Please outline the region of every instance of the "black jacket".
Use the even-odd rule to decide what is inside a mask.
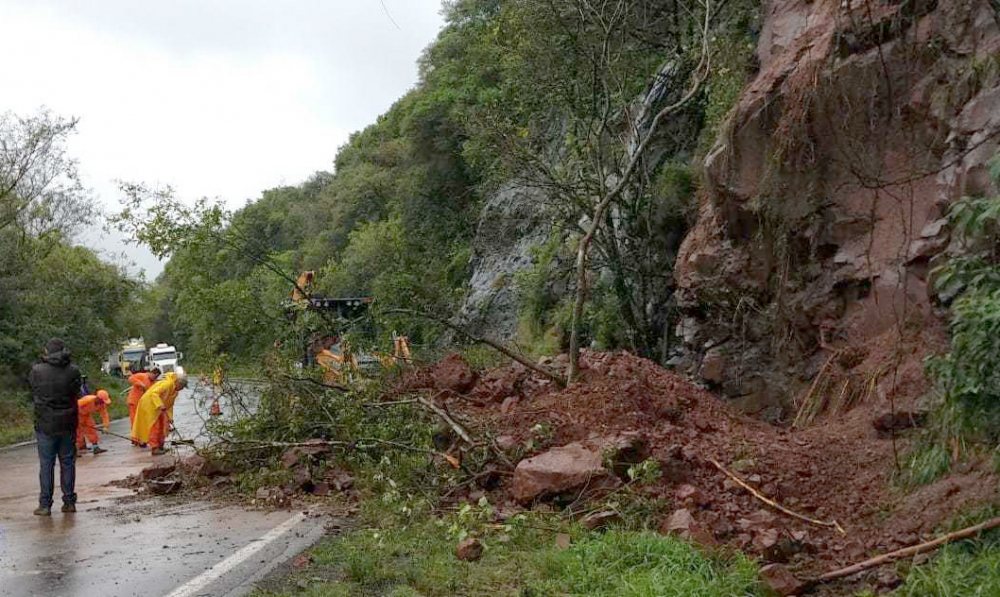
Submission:
[[[63,351],[43,356],[42,362],[33,365],[29,378],[33,396],[35,429],[49,436],[60,437],[75,435],[78,423],[78,399],[80,398],[81,374],[78,368],[71,363],[68,351]]]

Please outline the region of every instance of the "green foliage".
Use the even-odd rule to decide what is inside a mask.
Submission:
[[[603,534],[589,534],[576,527],[566,527],[553,519],[528,518],[521,514],[488,535],[479,535],[486,548],[481,561],[466,562],[455,559],[455,535],[449,532],[456,519],[482,512],[483,506],[470,506],[443,520],[429,519],[404,527],[359,530],[321,544],[312,552],[314,564],[308,576],[342,579],[335,582],[313,581],[305,595],[362,595],[373,594],[438,596],[553,595],[661,596],[694,597],[748,597],[764,594],[757,584],[755,565],[742,556],[705,556],[689,543],[650,532],[609,531]],[[573,542],[567,550],[554,544],[557,530],[569,534]]]
[[[300,271],[317,270],[316,290],[328,296],[373,296],[382,343],[393,330],[408,335],[419,345],[431,345],[441,336],[440,326],[392,311],[402,307],[444,315],[456,312],[468,283],[472,241],[482,201],[502,181],[516,179],[531,183],[542,170],[550,174],[545,192],[559,234],[577,233],[591,201],[620,171],[624,152],[622,119],[661,67],[675,64],[681,81],[699,52],[698,9],[645,0],[616,9],[614,3],[580,4],[567,0],[544,3],[527,1],[457,0],[445,3],[445,27],[419,60],[420,83],[337,151],[333,172],[319,172],[302,184],[268,190],[235,214],[205,200],[192,205],[174,200],[170,191],[125,184],[128,201],[117,223],[170,262],[141,309],[140,323],[150,336],[183,345],[197,363],[223,350],[244,364],[256,363],[275,340],[287,341],[312,332],[332,332],[328,321],[290,331],[278,306]],[[648,309],[669,300],[672,262],[690,212],[694,186],[687,172],[697,137],[685,128],[664,133],[663,156],[643,167],[642,182],[630,191],[615,234],[594,240],[601,248],[591,265],[601,278],[587,317],[588,338],[603,346],[653,346],[662,335],[663,317]],[[695,132],[705,119],[712,125],[734,98],[746,70],[757,3],[749,0],[726,5],[718,20],[718,66],[702,95],[680,119]],[[537,353],[562,349],[565,311],[559,296],[572,289],[564,283],[554,293],[544,279],[554,253],[567,258],[559,244],[547,244],[534,269],[518,281],[524,304],[519,324]]]
[[[960,424],[971,431],[983,433],[993,442],[1000,440],[1000,321],[1000,263],[997,249],[1000,245],[1000,197],[966,198],[954,204],[949,214],[956,238],[964,247],[964,254],[932,270],[935,287],[945,298],[952,298],[950,327],[951,343],[949,353],[928,360],[928,369],[940,388],[947,404],[959,406]]]
[[[0,446],[26,441],[33,437],[33,419],[30,393],[2,392],[0,396],[0,420],[4,421],[0,429]]]
[[[951,467],[951,454],[947,446],[937,438],[932,436],[917,443],[905,457],[900,475],[899,481],[906,486],[916,486],[929,484],[937,480],[949,472]]]
[[[704,122],[702,133],[701,148],[706,152],[719,133],[726,117],[735,104],[746,82],[751,75],[756,63],[756,41],[754,33],[759,27],[759,9],[753,2],[739,2],[732,11],[727,26],[721,28],[715,40],[713,61],[715,65],[705,85],[704,104]]]
[[[974,595],[1000,595],[1000,536],[994,531],[976,539],[949,544],[940,549],[933,561],[926,565],[912,568],[906,578],[905,584],[890,594],[896,597],[964,597]]]
[[[0,115],[0,393],[11,388],[25,388],[25,377],[49,338],[62,337],[79,363],[95,370],[107,349],[125,333],[128,315],[135,304],[139,286],[118,267],[102,262],[92,251],[71,244],[72,236],[93,219],[93,202],[80,184],[75,161],[67,156],[66,143],[75,130],[76,121],[63,119],[44,111],[26,118],[7,113]]]
[[[51,240],[26,239],[18,241],[21,247],[18,255],[4,254],[0,260],[13,266],[23,259],[24,269],[12,270],[4,277],[9,284],[0,289],[0,351],[0,374],[3,368],[23,376],[42,350],[48,338],[61,337],[75,356],[76,361],[88,368],[96,368],[102,358],[124,333],[129,310],[135,304],[139,286],[118,268],[100,261],[92,251]],[[0,246],[4,246],[4,237],[0,234]],[[6,268],[0,264],[0,272]]]

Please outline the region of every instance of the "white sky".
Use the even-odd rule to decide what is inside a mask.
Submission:
[[[93,189],[109,212],[119,206],[116,179],[174,186],[179,198],[219,197],[235,209],[270,187],[301,182],[316,170],[331,170],[333,158],[350,133],[370,124],[416,82],[416,60],[442,26],[439,0],[31,0],[0,0],[0,56],[4,56],[0,110],[26,114],[45,106],[58,115],[80,117],[79,131],[68,147],[78,160],[85,184]],[[95,231],[79,240],[110,257],[125,250],[151,280],[163,267],[147,252]]]

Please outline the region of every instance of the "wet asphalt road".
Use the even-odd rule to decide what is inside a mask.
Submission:
[[[109,452],[96,456],[86,453],[77,459],[78,513],[62,515],[57,464],[55,502],[51,518],[32,515],[38,499],[38,466],[36,446],[30,445],[0,451],[0,597],[30,597],[233,596],[243,594],[270,570],[321,537],[324,520],[286,511],[267,513],[230,506],[156,498],[135,500],[132,490],[108,486],[109,482],[137,473],[154,461],[148,451],[132,447],[126,440],[105,435],[101,443]],[[175,404],[175,425],[185,438],[197,437],[203,428],[204,407],[199,407],[193,391],[183,391]],[[112,422],[111,432],[128,436],[128,420]]]

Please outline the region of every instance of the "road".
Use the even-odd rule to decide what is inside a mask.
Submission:
[[[110,451],[96,456],[86,453],[77,459],[78,513],[59,513],[58,466],[55,505],[51,518],[32,515],[38,499],[38,460],[34,444],[0,451],[0,597],[154,597],[235,597],[248,591],[256,580],[318,539],[323,533],[324,520],[295,512],[264,512],[198,502],[183,503],[175,499],[135,499],[131,490],[109,486],[109,482],[137,473],[154,461],[148,451],[132,447],[128,441],[106,435],[101,444]],[[191,390],[184,390],[175,404],[175,425],[184,437],[197,437],[203,428],[203,411]],[[112,422],[111,432],[128,436],[128,420]]]

